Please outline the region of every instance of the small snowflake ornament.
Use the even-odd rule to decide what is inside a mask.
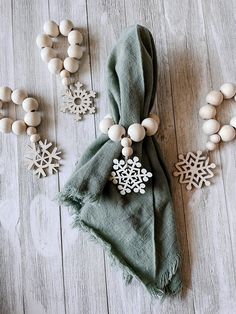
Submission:
[[[71,85],[70,85],[63,96],[64,100],[63,105],[61,108],[61,112],[65,112],[67,111],[72,114],[75,114],[75,120],[77,121],[81,120],[84,115],[87,114],[94,114],[95,112],[95,107],[93,101],[97,94],[93,91],[86,91],[88,90],[82,88],[83,84],[79,82],[76,83],[72,85]]]
[[[117,186],[119,190],[121,195],[125,195],[126,193],[130,193],[132,192],[144,194],[145,192],[145,183],[152,177],[152,173],[143,168],[140,162],[138,157],[135,156],[126,160],[120,159],[122,160],[114,159],[113,162],[113,170],[115,170],[111,172],[110,180]]]
[[[182,153],[179,157],[180,161],[175,164],[177,171],[173,172],[174,177],[180,176],[179,181],[182,184],[186,184],[186,190],[190,190],[194,187],[198,188],[202,188],[203,185],[209,186],[212,183],[208,179],[213,178],[214,174],[212,170],[217,166],[213,163],[209,163],[209,157],[203,155],[201,150],[196,153],[192,152],[188,152],[185,157]]]
[[[48,143],[46,139],[43,144],[42,140],[37,143],[32,143],[29,147],[29,151],[30,157],[27,157],[28,161],[28,169],[30,170],[32,169],[34,174],[39,178],[42,176],[45,177],[47,174],[46,170],[51,175],[57,172],[59,167],[59,163],[57,162],[62,158],[58,156],[62,153],[59,150],[58,152],[56,147],[55,147],[51,150],[50,148],[52,147],[52,143],[49,142]]]

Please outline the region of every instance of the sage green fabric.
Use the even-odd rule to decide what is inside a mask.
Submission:
[[[108,180],[112,167],[113,158],[121,158],[121,145],[110,140],[107,135],[102,135],[89,147],[77,165],[75,170],[59,196],[61,202],[73,206],[75,214],[75,225],[91,234],[108,252],[124,271],[128,283],[134,277],[144,284],[151,294],[161,298],[167,294],[173,295],[181,289],[181,279],[179,270],[180,256],[177,241],[173,206],[165,171],[160,156],[158,145],[155,137],[146,137],[142,142],[133,144],[134,154],[140,158],[143,167],[152,172],[153,176],[146,185],[146,191],[145,195],[132,193],[121,196],[116,186]],[[111,112],[115,123],[119,123],[126,128],[133,123],[139,123],[147,117],[153,105],[157,85],[156,56],[154,43],[150,32],[144,27],[137,25],[128,28],[122,35],[112,52],[108,61],[107,78],[107,85]]]

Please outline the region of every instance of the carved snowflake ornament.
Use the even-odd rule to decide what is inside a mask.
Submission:
[[[59,163],[57,162],[62,158],[58,156],[62,153],[59,150],[58,152],[56,147],[54,147],[51,151],[50,148],[52,147],[52,143],[49,142],[48,143],[46,139],[43,144],[42,140],[37,143],[32,143],[29,147],[29,151],[30,157],[27,157],[28,161],[28,169],[31,170],[32,168],[34,174],[39,178],[42,176],[45,177],[47,174],[46,170],[51,175],[57,172],[59,167]]]
[[[61,108],[61,112],[65,112],[67,111],[72,114],[75,114],[75,120],[78,121],[82,119],[82,117],[86,114],[94,114],[95,112],[95,107],[93,101],[96,95],[97,94],[93,91],[88,91],[82,88],[83,84],[79,82],[76,83],[72,85],[70,85],[63,96],[64,100],[63,105]]]
[[[179,157],[180,161],[175,164],[177,171],[173,172],[174,177],[180,176],[179,181],[182,184],[186,184],[186,190],[190,190],[194,187],[198,188],[202,188],[203,185],[209,186],[212,183],[208,179],[213,178],[214,174],[212,170],[217,166],[213,163],[209,163],[209,157],[203,155],[201,151],[197,151],[197,153],[189,152],[185,156],[181,154]]]
[[[126,160],[120,159],[122,160],[114,159],[113,162],[113,170],[115,170],[111,172],[110,180],[117,186],[119,190],[121,195],[125,195],[126,193],[130,193],[132,192],[144,194],[145,192],[145,183],[152,177],[152,173],[143,168],[140,162],[138,157],[135,156]]]

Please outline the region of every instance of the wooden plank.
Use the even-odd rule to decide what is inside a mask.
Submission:
[[[189,193],[183,188],[186,222],[191,264],[192,288],[194,299],[194,308],[197,313],[224,313],[230,313],[233,305],[232,290],[235,283],[232,277],[234,270],[229,233],[225,199],[222,178],[218,176],[214,179],[211,187]],[[200,2],[177,1],[173,3],[164,1],[168,54],[173,102],[174,106],[176,130],[177,134],[178,152],[184,153],[193,150],[204,149],[206,140],[202,133],[201,128],[202,121],[198,118],[198,111],[200,106],[205,103],[205,97],[210,88],[209,62],[208,57],[204,23],[201,4]],[[210,156],[220,166],[219,153],[217,152]]]
[[[21,248],[19,230],[21,225],[20,220],[18,185],[18,169],[17,162],[18,158],[17,149],[17,140],[15,136],[7,134],[0,134],[0,241],[1,245],[0,252],[0,312],[5,314],[18,313],[23,313],[22,269],[21,268]],[[0,58],[1,62],[0,71],[0,86],[5,86],[14,87],[14,70],[13,53],[12,30],[12,11],[11,2],[7,1],[0,1],[0,12],[5,12],[1,15],[0,24],[1,30],[0,38],[2,45],[0,52]],[[15,108],[12,104],[7,110],[8,105],[4,105],[2,112],[13,119],[15,119]],[[15,178],[12,173],[16,174]]]
[[[68,212],[68,208],[62,207],[62,229],[63,251],[64,278],[65,290],[66,311],[71,314],[84,313],[107,313],[107,301],[103,250],[96,244],[90,241],[88,236],[77,230],[72,228],[72,218]],[[94,115],[86,115],[83,121],[75,122],[73,115],[60,113],[59,109],[62,102],[61,94],[64,89],[59,78],[54,79],[54,89],[56,114],[57,136],[58,141],[63,147],[65,159],[60,174],[60,187],[62,187],[74,169],[76,161],[80,158],[84,151],[95,138]],[[49,6],[50,14],[50,18],[55,20],[59,23],[63,18],[70,18],[83,34],[86,51],[81,62],[79,73],[79,79],[88,89],[93,88],[90,72],[90,62],[89,49],[94,49],[89,47],[88,36],[86,4],[85,0],[75,1],[50,1]],[[68,45],[66,38],[63,42],[63,49],[65,53]],[[100,100],[95,100],[97,105]]]
[[[18,159],[19,198],[21,218],[20,236],[22,257],[24,300],[24,307],[25,313],[65,313],[64,302],[64,292],[62,270],[61,241],[60,226],[60,215],[58,206],[53,200],[58,190],[58,176],[54,175],[44,179],[38,180],[32,173],[28,171],[25,165],[25,151],[26,147],[29,143],[29,138],[20,135],[17,139]],[[36,97],[39,101],[43,118],[39,130],[40,134],[43,139],[47,138],[51,141],[56,141],[55,130],[52,85],[51,79],[46,66],[44,66],[40,57],[40,52],[35,42],[37,35],[43,32],[43,24],[48,15],[48,7],[46,2],[40,2],[36,1],[13,1],[13,29],[14,67],[15,71],[14,82],[14,87],[22,87],[26,88],[29,94]],[[17,108],[17,118],[23,118],[24,114],[22,108]]]

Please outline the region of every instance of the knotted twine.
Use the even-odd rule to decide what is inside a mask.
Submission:
[[[59,195],[59,200],[63,203],[73,207],[75,216],[75,225],[90,234],[99,242],[122,269],[128,283],[134,277],[144,284],[150,293],[154,296],[162,298],[167,294],[173,295],[180,291],[182,285],[179,268],[180,262],[180,255],[177,241],[173,205],[163,164],[160,157],[159,148],[155,137],[145,137],[141,143],[133,143],[134,155],[138,156],[144,168],[152,172],[153,176],[146,184],[146,194],[140,194],[132,193],[121,196],[116,186],[109,180],[114,158],[121,158],[121,144],[111,141],[107,135],[101,135],[87,150],[76,167],[74,172]],[[137,25],[128,28],[119,39],[108,60],[107,82],[110,110],[115,123],[120,124],[127,129],[132,123],[139,123],[148,116],[153,105],[156,91],[157,79],[157,65],[155,47],[151,33],[144,27]]]

